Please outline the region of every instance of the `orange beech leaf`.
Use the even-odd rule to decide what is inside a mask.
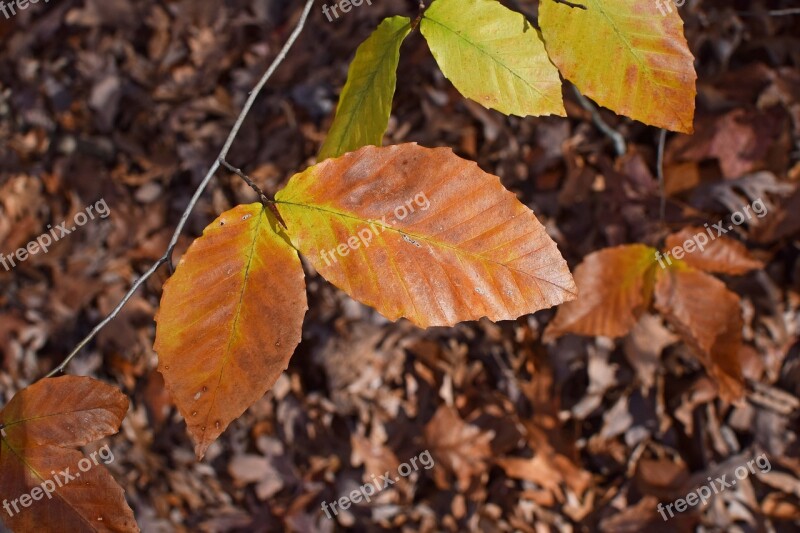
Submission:
[[[743,379],[739,355],[741,340],[742,321],[739,296],[727,289],[723,282],[712,276],[694,269],[683,263],[677,263],[666,270],[659,269],[655,289],[655,306],[672,325],[697,356],[717,383],[721,396],[728,401],[740,398],[743,393]]]
[[[237,418],[272,386],[286,367],[295,348],[300,342],[303,319],[307,308],[304,275],[298,255],[281,233],[273,214],[259,204],[239,206],[223,214],[204,230],[203,236],[195,241],[180,261],[175,273],[165,285],[157,322],[155,349],[159,357],[159,370],[164,376],[166,384],[193,437],[198,458],[202,458],[209,445]]]
[[[682,258],[675,256],[676,252],[683,251],[682,260],[691,266],[704,271],[734,275],[741,275],[753,270],[764,268],[764,264],[753,257],[742,243],[724,236],[716,236],[716,230],[711,230],[715,237],[713,241],[704,227],[688,227],[667,237],[665,243],[665,256],[661,261],[666,265],[673,257]]]
[[[652,294],[653,275],[657,264],[655,258],[656,250],[645,245],[635,244],[604,249],[588,255],[575,271],[575,277],[580,296],[574,301],[561,306],[544,334],[546,343],[567,333],[594,336],[621,337],[633,328],[642,312],[649,306]]]
[[[659,12],[660,3],[653,1],[619,0],[583,0],[581,9],[565,3],[547,0],[539,3],[539,21],[549,56],[564,77],[574,83],[579,90],[602,106],[650,125],[686,133],[693,131],[697,75],[694,69],[694,60],[683,31],[683,22],[677,10]]]
[[[427,149],[412,143],[381,148],[370,146],[322,163],[294,176],[285,188],[276,195],[279,211],[286,221],[292,242],[325,278],[357,300],[371,306],[393,321],[404,316],[420,327],[449,325],[486,316],[494,321],[513,319],[575,298],[574,281],[558,249],[534,214],[501,184],[498,177],[483,172],[476,163],[459,158],[448,148]]]
[[[133,513],[126,502],[124,492],[104,466],[115,458],[108,447],[84,456],[76,448],[117,432],[129,406],[128,398],[114,387],[87,377],[64,376],[42,380],[15,395],[0,413],[0,500],[3,504],[0,516],[13,531],[123,532],[138,531]]]

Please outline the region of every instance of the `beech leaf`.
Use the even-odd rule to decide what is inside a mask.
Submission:
[[[593,336],[619,337],[625,335],[634,327],[643,311],[649,306],[652,295],[654,269],[657,265],[655,257],[656,250],[645,245],[635,244],[604,249],[588,255],[575,271],[575,279],[580,295],[577,299],[560,307],[545,333],[545,340],[549,341],[568,333]]]
[[[420,25],[420,29],[443,73],[465,97],[508,115],[532,116],[551,115],[566,116],[561,93],[562,84],[557,70],[548,57],[539,32],[521,14],[508,9],[495,0],[435,0],[425,12]]]
[[[157,322],[155,349],[159,357],[159,369],[195,443],[195,451],[199,459],[228,425],[271,388],[285,368],[300,339],[303,320],[307,306],[304,275],[296,250],[285,240],[272,213],[258,204],[239,206],[223,214],[204,230],[203,236],[197,239],[182,258],[174,274],[165,284]]]
[[[697,79],[693,64],[693,58],[683,33],[683,23],[676,9],[664,14],[660,13],[655,2],[632,0],[582,0],[585,10],[551,0],[539,3],[539,20],[549,56],[565,78],[573,82],[581,92],[607,108],[650,125],[686,133],[692,133]]]
[[[360,45],[349,69],[347,81],[341,94],[338,107],[334,121],[318,156],[318,161],[339,156],[367,145],[375,145],[380,146],[390,118],[393,98],[396,87],[396,72],[400,55],[400,46],[411,30],[410,18],[396,16],[384,20],[367,40]]]
[[[511,319],[565,302],[575,297],[575,286],[563,257],[534,214],[501,185],[499,178],[483,172],[474,162],[463,160],[446,148],[428,149],[412,143],[381,148],[367,147],[336,159],[325,161],[293,177],[285,188],[276,195],[279,211],[287,223],[291,240],[322,276],[357,300],[371,306],[393,321],[404,316],[420,327],[452,325],[460,321],[475,320],[485,316],[494,321]]]
[[[117,532],[138,531],[132,511],[126,502],[123,490],[104,467],[107,457],[83,455],[76,448],[117,432],[130,404],[127,397],[114,387],[87,377],[64,376],[42,380],[16,394],[0,413],[0,487],[0,501],[9,504],[0,511],[4,522],[15,531],[41,531],[56,530],[78,532],[112,531]]]
[[[739,353],[742,343],[742,329],[743,325],[739,297],[728,289],[723,282],[712,276],[694,269],[680,262],[665,270],[659,269],[655,289],[655,306],[672,325],[706,368],[717,384],[722,398],[729,401],[740,398],[744,392],[744,384]]]
[[[712,240],[704,227],[687,227],[679,232],[669,235],[665,241],[665,253],[671,253],[673,257],[675,248],[683,250],[684,254],[681,260],[691,266],[707,272],[719,273],[733,275],[741,275],[753,270],[764,268],[764,264],[753,257],[742,243],[724,236],[725,235],[716,236],[716,230],[710,230],[716,237]],[[660,261],[666,264],[666,257]]]

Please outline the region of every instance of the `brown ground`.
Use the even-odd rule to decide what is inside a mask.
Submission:
[[[702,523],[709,531],[797,531],[800,526],[800,446],[798,442],[800,237],[800,16],[765,17],[761,3],[710,1],[680,7],[700,76],[695,136],[669,136],[667,147],[667,221],[660,223],[654,152],[659,131],[603,111],[603,115],[628,141],[629,155],[619,159],[567,90],[569,118],[507,118],[466,101],[444,80],[418,33],[405,42],[388,142],[450,147],[494,174],[544,221],[573,268],[589,252],[630,241],[656,244],[671,230],[718,220],[759,196],[769,201],[769,216],[737,234],[768,266],[762,271],[724,281],[742,297],[750,394],[739,406],[719,402],[707,375],[660,320],[648,316],[626,340],[567,337],[547,346],[539,340],[553,310],[498,324],[483,322],[421,332],[406,323],[391,324],[312,274],[303,342],[276,387],[228,429],[201,464],[195,461],[185,427],[166,395],[153,352],[154,315],[167,272],[162,269],[69,369],[71,373],[96,376],[120,387],[132,400],[132,409],[112,445],[117,460],[111,465],[144,531],[332,531],[336,529],[424,531],[687,531]],[[302,6],[283,0],[61,0],[35,6],[0,26],[0,253],[13,251],[56,223],[104,198],[112,212],[10,272],[0,269],[0,403],[51,370],[161,254],[189,198],[214,157],[249,91],[289,34]],[[254,108],[229,158],[272,194],[296,171],[313,163],[355,49],[385,15],[415,13],[414,2],[375,0],[332,23],[323,18],[319,2],[303,35]],[[684,513],[665,524],[655,509],[659,501],[669,503],[765,451],[773,469],[729,488],[701,513]],[[370,506],[358,505],[328,521],[319,504],[336,498],[429,449],[437,464],[382,492]],[[221,171],[190,219],[178,256],[217,214],[255,196],[240,180]],[[513,3],[535,17],[535,1]],[[790,2],[770,2],[768,8],[789,7]]]

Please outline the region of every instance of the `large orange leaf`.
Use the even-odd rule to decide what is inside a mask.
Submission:
[[[652,294],[653,276],[656,265],[656,250],[644,245],[636,244],[604,249],[588,255],[575,271],[575,278],[580,294],[579,298],[560,307],[555,318],[548,327],[545,334],[545,340],[551,340],[567,333],[616,337],[625,335],[633,328],[642,312],[648,307]]]
[[[729,400],[738,399],[743,393],[743,380],[739,352],[742,343],[741,332],[743,324],[738,296],[727,289],[724,283],[712,276],[694,269],[683,263],[678,263],[665,270],[659,269],[655,289],[655,306],[673,326],[715,379],[723,398]]]
[[[581,0],[582,9],[551,0],[546,0],[539,3],[539,20],[549,56],[566,78],[574,83],[580,91],[611,110],[651,125],[687,133],[692,133],[696,91],[693,58],[683,33],[683,23],[676,9],[659,13],[659,2],[668,8],[673,0]]]
[[[687,227],[679,232],[669,235],[665,241],[665,257],[660,260],[666,266],[677,253],[682,260],[691,266],[704,271],[735,275],[741,275],[753,270],[764,268],[764,264],[753,257],[742,243],[721,235],[714,229],[708,231],[702,227]]]
[[[286,221],[293,244],[308,257],[320,274],[356,299],[371,306],[392,320],[403,316],[422,327],[453,324],[486,316],[495,321],[515,318],[574,298],[575,286],[563,257],[534,214],[501,185],[499,178],[485,173],[474,163],[455,156],[449,148],[430,149],[411,144],[380,148],[370,147],[321,163],[293,177],[285,189],[276,194],[279,211]]]
[[[115,388],[87,377],[66,376],[42,380],[17,394],[0,413],[0,499],[3,505],[0,514],[7,525],[15,531],[59,531],[82,532],[109,531],[119,532],[138,531],[133,514],[126,502],[123,491],[103,465],[112,461],[114,457],[109,448],[104,447],[92,454],[84,455],[74,448],[117,432],[128,408],[128,398]]]
[[[272,386],[285,368],[301,337],[302,322],[307,308],[304,275],[297,253],[282,235],[273,215],[258,203],[235,208],[223,214],[206,229],[201,237],[194,242],[180,262],[175,273],[165,286],[157,321],[155,349],[159,356],[159,368],[196,444],[195,450],[198,458],[202,457],[210,444],[237,418]]]

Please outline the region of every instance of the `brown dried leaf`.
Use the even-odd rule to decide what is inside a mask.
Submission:
[[[546,343],[567,333],[583,335],[617,337],[627,334],[636,323],[641,313],[649,306],[652,290],[652,275],[654,271],[656,250],[644,245],[635,244],[604,249],[588,255],[575,271],[575,279],[580,294],[577,300],[562,305],[544,335]]]
[[[674,327],[704,365],[719,387],[720,395],[728,401],[741,397],[744,391],[744,385],[739,356],[743,323],[738,295],[727,289],[724,283],[710,275],[693,269],[682,263],[677,263],[671,267],[658,272],[655,290],[655,306]]]
[[[465,490],[470,484],[471,479],[480,475],[487,471],[486,461],[491,455],[490,441],[495,437],[493,431],[485,432],[476,426],[464,422],[454,408],[446,405],[440,407],[425,428],[425,436],[430,451],[435,458],[436,464],[441,464],[455,475],[461,489]],[[443,489],[448,488],[440,469],[434,469],[434,476],[438,486]]]
[[[684,261],[691,266],[704,271],[734,275],[740,275],[756,269],[764,269],[764,264],[753,257],[742,243],[724,236],[716,236],[713,240],[709,239],[705,227],[688,227],[667,237],[665,243],[665,249],[671,256]],[[675,250],[682,250],[686,254],[679,257],[675,255]],[[704,241],[708,244],[701,244],[702,248],[698,247],[698,241]],[[666,260],[662,260],[666,266]]]
[[[8,526],[16,531],[37,531],[56,530],[82,532],[112,531],[117,532],[138,531],[132,511],[128,506],[122,489],[100,462],[107,461],[102,455],[85,456],[74,448],[116,433],[128,409],[128,398],[115,388],[87,377],[64,376],[42,380],[15,395],[0,413],[0,498],[10,504],[0,515]]]

